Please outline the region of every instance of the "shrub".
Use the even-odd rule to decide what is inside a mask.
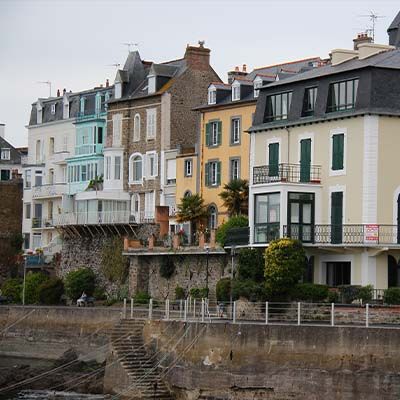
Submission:
[[[178,300],[185,299],[185,291],[183,287],[177,286],[176,285],[175,292],[175,299]]]
[[[258,249],[243,249],[239,251],[238,264],[238,272],[237,279],[241,280],[245,280],[250,279],[256,282],[264,282],[264,266],[265,262],[262,250]]]
[[[128,274],[128,265],[127,258],[123,254],[123,243],[120,237],[116,237],[109,240],[104,246],[102,250],[101,265],[101,270],[104,275],[110,282],[122,284],[126,281]]]
[[[291,292],[291,296],[293,300],[301,301],[320,302],[324,301],[328,298],[329,292],[328,286],[319,284],[306,283],[302,283],[295,286]]]
[[[328,303],[338,303],[339,301],[339,293],[336,291],[329,290],[327,299]]]
[[[237,216],[233,216],[219,227],[216,233],[216,241],[223,247],[225,244],[227,233],[228,230],[232,228],[239,227],[247,227],[249,223],[247,217],[243,215],[239,215]]]
[[[101,286],[97,286],[99,287],[95,287],[95,289],[93,293],[93,297],[94,296],[96,300],[106,300],[107,298],[107,294],[105,288]]]
[[[230,300],[231,286],[231,279],[229,278],[222,278],[217,282],[216,287],[216,296],[218,301],[222,301],[225,302]]]
[[[59,304],[62,296],[64,292],[64,285],[61,279],[57,278],[50,278],[39,285],[38,291],[40,303],[49,305],[54,304]]]
[[[25,282],[25,304],[37,304],[40,302],[39,293],[40,285],[49,280],[48,276],[41,272],[31,272],[26,275]]]
[[[190,295],[192,298],[199,299],[207,298],[208,296],[208,289],[204,287],[205,288],[191,288],[190,291]]]
[[[400,303],[400,288],[398,287],[393,287],[386,289],[384,292],[384,303],[389,304],[394,304],[399,305]]]
[[[343,286],[338,286],[339,292],[339,297],[341,302],[345,304],[350,304],[355,300],[359,298],[359,295],[358,295],[360,287],[355,285],[341,285]]]
[[[88,296],[92,296],[94,292],[95,288],[95,273],[90,268],[82,267],[82,268],[69,272],[66,276],[64,281],[65,285],[65,291],[67,295],[71,300],[76,301],[81,295],[84,291]]]
[[[165,256],[167,257],[162,257],[160,268],[160,276],[168,280],[172,277],[175,271],[175,266],[173,258],[169,256]]]
[[[232,292],[233,298],[236,300],[242,297],[250,301],[264,301],[266,298],[266,292],[264,284],[255,282],[251,280],[245,280],[241,281],[237,280],[233,282]]]
[[[365,285],[367,286],[363,286],[358,289],[358,293],[357,298],[361,300],[362,300],[363,303],[367,303],[372,301],[373,297],[373,285]]]
[[[21,280],[17,278],[10,278],[12,279],[7,279],[3,284],[1,288],[1,291],[2,295],[7,297],[14,303],[20,303],[22,298],[22,286],[23,284]]]
[[[150,295],[148,293],[140,291],[139,291],[135,294],[134,298],[134,302],[138,304],[148,304],[150,299]]]
[[[289,292],[302,276],[305,268],[305,263],[306,257],[301,242],[286,238],[271,241],[265,252],[265,274],[266,288],[271,296],[279,296]]]

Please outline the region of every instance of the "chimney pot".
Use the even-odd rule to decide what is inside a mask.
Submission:
[[[242,68],[243,72],[247,72],[247,65],[245,64],[244,63]]]
[[[239,72],[239,68],[237,65],[235,68],[235,72]]]
[[[60,89],[57,89],[57,97],[61,96],[60,95]]]
[[[66,92],[66,88],[63,89],[63,94],[67,93]]]
[[[106,87],[109,87],[109,79],[106,79]]]

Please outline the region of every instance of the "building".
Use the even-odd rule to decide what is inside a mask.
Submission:
[[[250,230],[250,245],[265,247],[273,239],[285,236],[301,240],[306,248],[309,259],[308,280],[334,286],[345,284],[370,284],[379,289],[400,285],[400,271],[397,261],[400,256],[400,178],[395,165],[400,138],[398,134],[400,127],[400,83],[399,15],[389,30],[392,46],[374,44],[365,34],[355,39],[355,50],[334,49],[331,54],[331,64],[267,85],[260,90],[253,126],[250,130],[250,197],[249,208]]]
[[[199,112],[192,109],[206,101],[208,84],[220,79],[210,65],[210,52],[201,41],[198,47],[188,46],[183,58],[162,63],[143,61],[137,51],[130,53],[123,69],[118,71],[115,81],[115,98],[109,101],[107,132],[107,141],[104,149],[105,167],[103,194],[112,199],[125,201],[129,216],[129,221],[136,223],[153,221],[156,206],[169,206],[171,219],[170,224],[174,226],[175,201],[176,193],[177,155],[185,149],[194,149],[199,129]],[[121,208],[122,213],[126,208]]]
[[[0,124],[0,181],[7,181],[13,179],[13,175],[20,174],[22,173],[21,158],[21,151],[10,144],[5,138],[5,124]]]
[[[232,71],[228,73],[228,83],[212,82],[208,87],[206,104],[198,108],[201,113],[201,122],[199,140],[199,145],[194,148],[181,151],[177,158],[177,203],[186,195],[199,192],[208,206],[209,216],[209,228],[214,229],[228,218],[227,212],[224,208],[219,195],[224,185],[234,179],[249,179],[249,146],[250,138],[246,131],[251,126],[258,96],[258,87],[321,65],[323,61],[318,57],[306,59],[263,67],[247,73],[247,66],[243,65],[242,70],[237,67]]]

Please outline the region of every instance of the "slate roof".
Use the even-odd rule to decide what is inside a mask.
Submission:
[[[399,28],[400,24],[400,12],[399,12],[394,19],[388,29],[388,31],[391,30]]]
[[[0,151],[4,148],[10,149],[10,160],[1,160],[1,157],[0,160],[0,166],[3,165],[8,164],[14,164],[16,165],[21,164],[21,153],[5,139],[4,138],[0,136]]]

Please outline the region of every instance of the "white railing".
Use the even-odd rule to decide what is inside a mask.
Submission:
[[[87,225],[116,224],[121,223],[125,224],[154,223],[154,212],[144,212],[133,214],[129,211],[103,211],[101,212],[78,212],[64,213],[57,215],[55,215],[53,219],[56,226],[74,225]]]
[[[43,164],[45,163],[45,159],[44,156],[36,159],[29,155],[24,155],[22,156],[21,157],[21,164],[24,165],[36,165]]]
[[[66,189],[67,189],[66,183],[55,183],[53,184],[46,184],[38,186],[33,186],[32,189],[32,198],[36,198],[58,197],[66,193]]]
[[[53,162],[55,163],[64,161],[68,156],[69,158],[69,151],[58,151],[60,152],[55,152],[49,156],[49,161]]]

